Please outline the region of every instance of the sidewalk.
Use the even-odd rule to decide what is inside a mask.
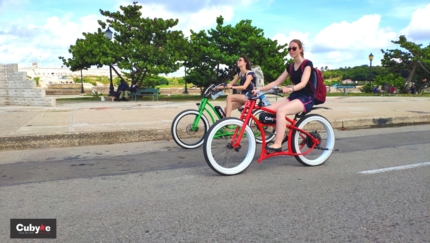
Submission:
[[[12,150],[80,146],[162,140],[171,140],[170,128],[172,121],[179,112],[188,109],[197,109],[197,101],[177,102],[169,102],[160,100],[160,101],[115,102],[111,101],[93,101],[89,102],[69,101],[71,103],[57,102],[57,107],[42,107],[0,106],[0,151]],[[317,110],[313,113],[324,115],[337,130],[399,125],[430,124],[430,98],[416,97],[395,97],[327,97],[326,103],[320,106],[328,107],[332,110]],[[225,106],[225,101],[210,101],[214,105]],[[271,102],[275,101],[275,97],[270,97]],[[240,114],[236,111],[232,115],[237,116]]]

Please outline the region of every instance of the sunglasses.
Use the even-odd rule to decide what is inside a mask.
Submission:
[[[297,47],[291,47],[293,48],[288,48],[288,51],[292,51],[290,50],[295,51],[297,50]]]
[[[238,62],[245,61],[242,59],[238,59]]]

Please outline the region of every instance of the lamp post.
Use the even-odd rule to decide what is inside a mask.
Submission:
[[[374,57],[372,53],[369,55],[370,67],[370,82],[374,81],[373,80],[372,75],[372,65],[373,57]]]
[[[86,93],[84,92],[83,79],[82,68],[81,71],[81,94],[82,94]]]
[[[184,78],[185,88],[183,94],[189,94],[188,91],[187,87],[186,74],[186,68],[185,66],[185,71]]]
[[[112,66],[110,63],[109,67],[110,71],[110,83],[109,92],[109,96],[113,96],[114,94],[114,90],[112,76]],[[113,32],[110,30],[109,25],[105,32],[105,35],[104,35],[107,39],[112,40],[112,36]]]

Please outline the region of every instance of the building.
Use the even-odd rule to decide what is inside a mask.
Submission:
[[[60,83],[73,80],[73,78],[81,76],[81,71],[77,71],[73,72],[69,69],[63,66],[59,67],[39,67],[38,63],[34,62],[31,67],[19,67],[19,72],[26,72],[28,77],[33,79],[38,76],[43,83]],[[82,70],[82,76],[103,76],[110,77],[109,69],[107,66],[102,68],[91,68],[87,70]],[[112,78],[117,77],[116,73],[112,70]]]

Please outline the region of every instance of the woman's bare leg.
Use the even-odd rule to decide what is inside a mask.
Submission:
[[[283,141],[286,128],[287,122],[285,118],[288,115],[293,115],[304,110],[304,108],[303,104],[300,100],[296,99],[291,101],[290,101],[283,104],[278,107],[276,111],[277,111],[276,116],[276,134],[274,144],[270,147],[275,148],[280,148],[282,145],[282,141]]]
[[[231,94],[233,95],[228,95],[226,101],[226,105],[225,109],[226,117],[230,117],[231,115],[232,110],[236,109],[243,105],[246,101],[246,99],[244,95],[240,94]]]

